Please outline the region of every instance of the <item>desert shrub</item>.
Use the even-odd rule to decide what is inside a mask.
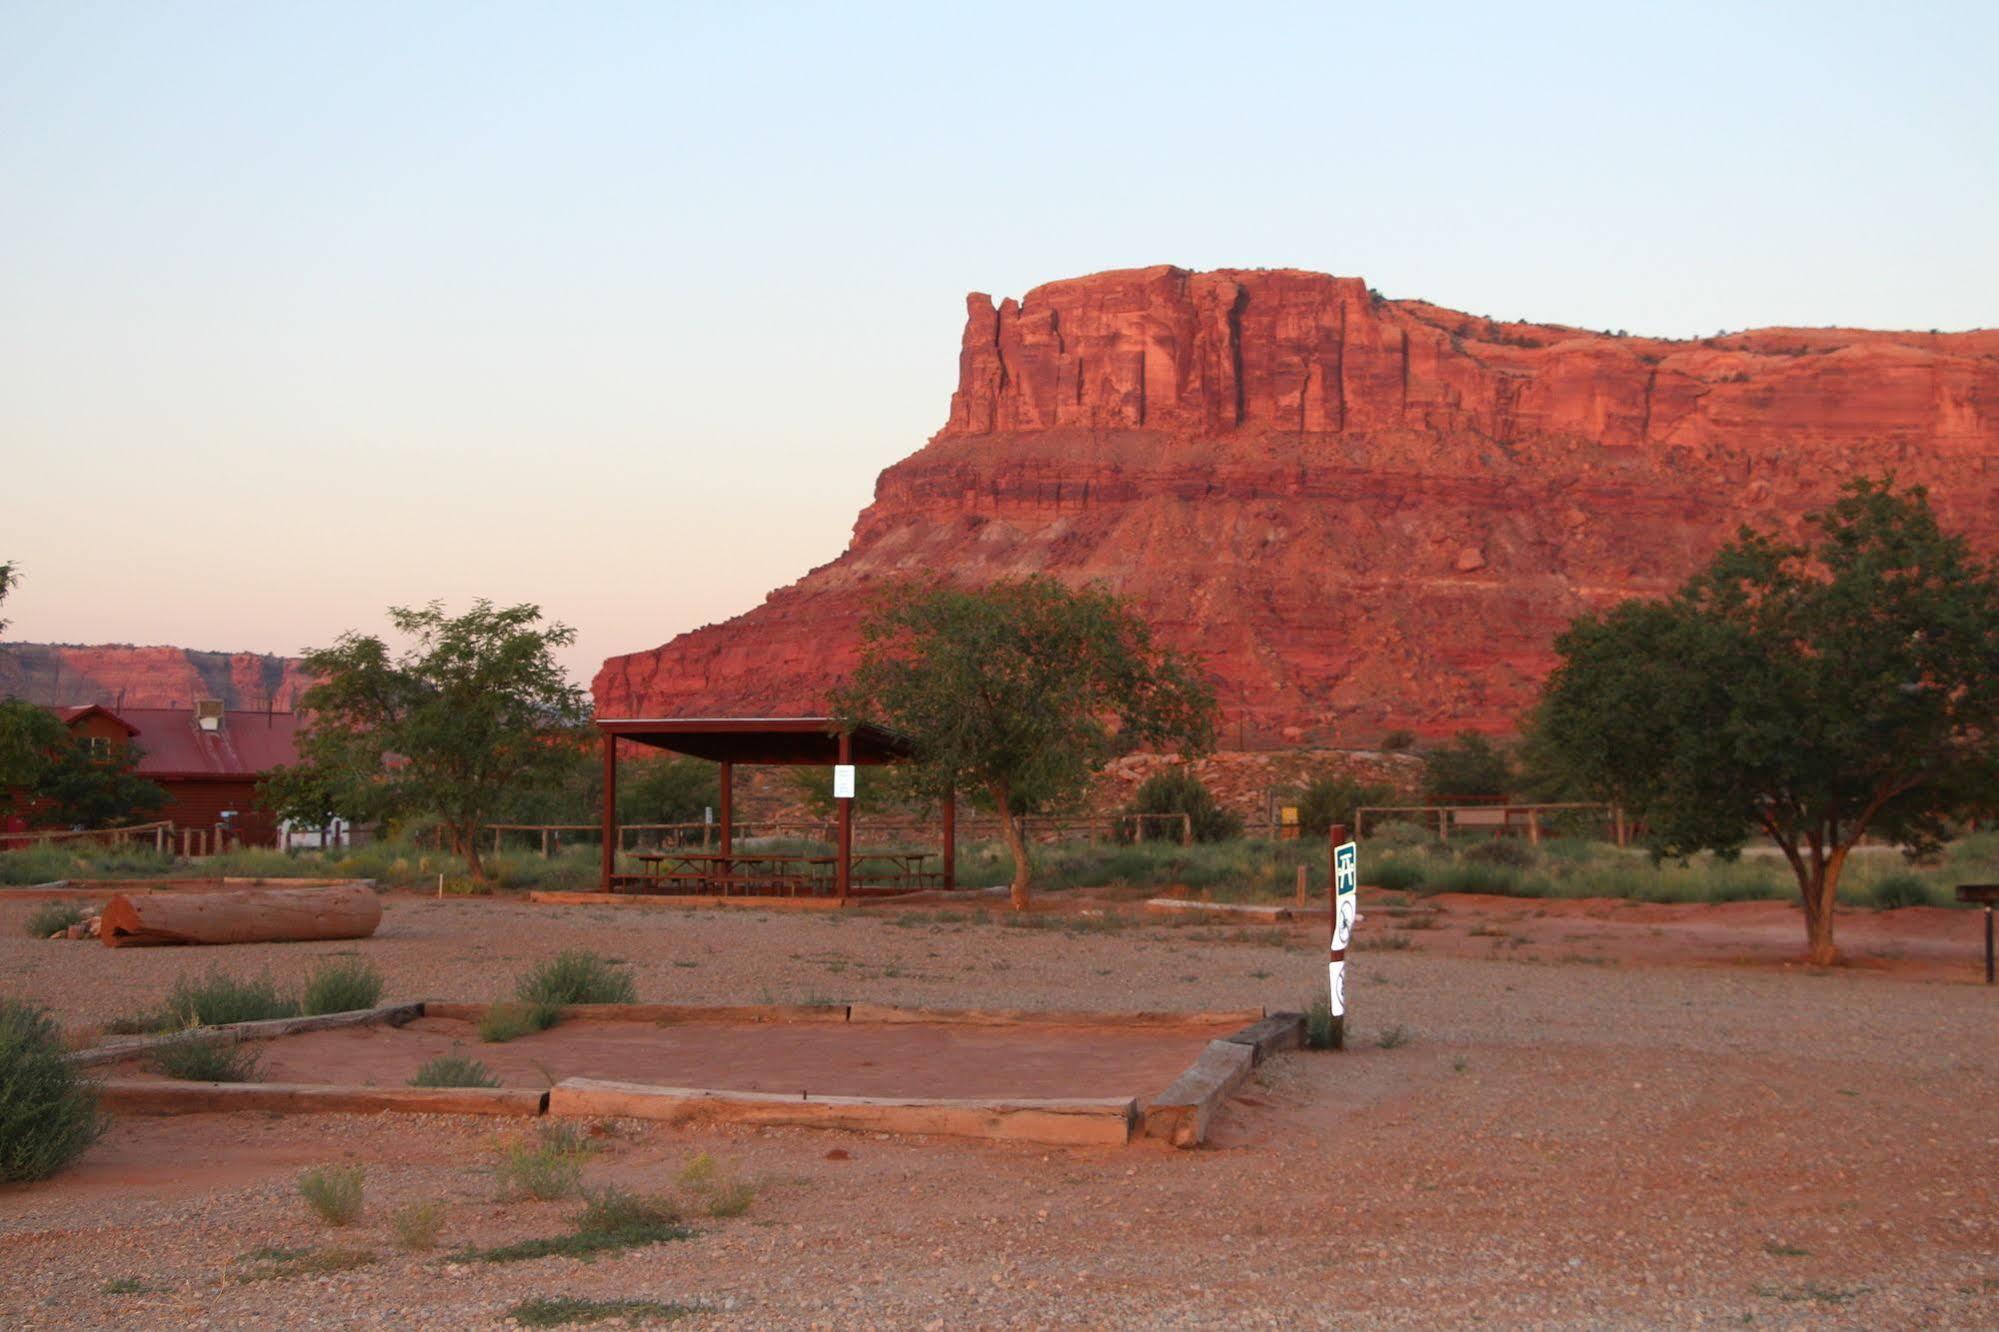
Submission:
[[[1322,994],[1316,997],[1306,1010],[1305,1042],[1308,1048],[1317,1050],[1344,1049],[1344,1021],[1332,1014],[1330,996]]]
[[[541,1128],[533,1141],[515,1139],[502,1144],[495,1172],[502,1198],[509,1200],[527,1197],[545,1201],[575,1194],[580,1183],[582,1166],[592,1150],[585,1139],[570,1125],[552,1125]]]
[[[1378,1033],[1375,1042],[1378,1048],[1385,1050],[1398,1048],[1408,1043],[1412,1036],[1406,1027],[1398,1024]]]
[[[298,1002],[282,994],[267,973],[244,981],[223,974],[218,967],[212,967],[201,979],[179,978],[171,990],[165,1007],[177,1026],[215,1025],[298,1016]]]
[[[1426,754],[1425,799],[1431,804],[1445,804],[1468,798],[1505,796],[1509,793],[1516,774],[1510,756],[1484,736],[1462,731],[1449,745]]]
[[[308,978],[302,996],[303,1011],[310,1015],[339,1013],[372,1008],[378,1003],[383,987],[383,977],[372,964],[357,958],[349,959],[329,959],[314,970]]]
[[[1390,891],[1408,891],[1419,887],[1425,880],[1425,871],[1420,863],[1411,859],[1387,858],[1361,871],[1361,879],[1371,886]]]
[[[1433,826],[1409,821],[1403,818],[1384,819],[1378,826],[1371,822],[1366,840],[1371,847],[1389,849],[1410,849],[1432,845],[1437,841]]]
[[[607,1234],[631,1231],[647,1227],[676,1225],[681,1220],[679,1209],[668,1199],[635,1195],[614,1185],[601,1190],[584,1192],[585,1205],[574,1221],[577,1232],[587,1234]]]
[[[492,1088],[500,1086],[500,1082],[481,1061],[458,1055],[440,1055],[426,1062],[409,1082],[411,1086],[441,1088]]]
[[[56,1024],[42,1009],[0,998],[0,1182],[21,1182],[46,1178],[81,1154],[103,1132],[94,1085],[78,1074],[66,1057]]]
[[[1424,873],[1424,891],[1513,895],[1543,895],[1530,890],[1522,894],[1523,874],[1511,866],[1472,861],[1460,861],[1435,866]]]
[[[517,983],[517,997],[527,1003],[556,1005],[618,1003],[635,1003],[635,986],[631,971],[586,950],[570,950],[537,964]]]
[[[1388,732],[1383,738],[1380,746],[1382,750],[1390,752],[1401,752],[1414,748],[1417,738],[1412,730],[1398,729]]]
[[[17,885],[49,883],[80,876],[77,861],[67,852],[52,845],[45,844],[36,846],[0,853],[0,884]]]
[[[560,1006],[549,1003],[503,1003],[489,1004],[478,1024],[478,1032],[482,1041],[489,1043],[503,1043],[531,1033],[546,1030],[554,1025],[560,1017]]]
[[[689,1160],[679,1173],[678,1182],[684,1188],[697,1191],[707,1189],[713,1186],[719,1168],[717,1160],[709,1153],[701,1152]]]
[[[1462,854],[1465,860],[1481,863],[1528,869],[1537,863],[1538,857],[1533,847],[1526,842],[1515,838],[1495,837],[1476,842],[1465,849]]]
[[[358,1218],[362,1210],[366,1169],[360,1165],[318,1167],[301,1174],[298,1183],[299,1192],[310,1210],[326,1225],[337,1227],[349,1225]]]
[[[755,1199],[755,1188],[747,1182],[737,1181],[716,1189],[709,1196],[704,1209],[709,1217],[720,1219],[736,1217],[746,1214]]]
[[[1930,886],[1919,875],[1905,871],[1898,871],[1886,875],[1872,885],[1869,894],[1870,905],[1879,910],[1888,910],[1911,906],[1932,904]]]
[[[163,1043],[151,1052],[148,1061],[152,1068],[166,1077],[188,1081],[238,1083],[258,1080],[261,1074],[261,1058],[250,1046],[233,1042],[182,1037]]]
[[[1395,799],[1395,789],[1384,784],[1364,782],[1339,774],[1323,774],[1310,782],[1298,798],[1299,819],[1302,830],[1308,834],[1323,836],[1337,823],[1352,828],[1355,822],[1354,811],[1361,806],[1387,804]]]
[[[407,1251],[427,1251],[435,1248],[444,1224],[446,1209],[443,1203],[435,1201],[405,1203],[390,1214],[390,1225],[399,1246]]]
[[[1234,840],[1243,834],[1243,820],[1240,815],[1223,807],[1194,773],[1184,768],[1174,768],[1154,775],[1139,786],[1126,813],[1147,815],[1187,815],[1193,840],[1204,843]],[[1161,821],[1148,819],[1134,832],[1127,827],[1120,835],[1148,838],[1164,835],[1177,837],[1178,831]]]
[[[533,1297],[519,1302],[505,1312],[512,1323],[529,1328],[544,1328],[613,1321],[626,1325],[645,1325],[657,1322],[671,1322],[698,1312],[700,1307],[640,1299],[601,1300],[573,1297]]]
[[[87,916],[79,907],[71,903],[51,901],[40,905],[29,913],[24,924],[24,933],[31,938],[46,939],[86,920]]]

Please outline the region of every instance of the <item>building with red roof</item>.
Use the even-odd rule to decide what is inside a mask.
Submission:
[[[210,829],[227,824],[236,840],[245,845],[276,845],[278,821],[257,800],[256,783],[272,769],[296,763],[299,719],[296,713],[225,709],[219,701],[201,699],[190,708],[128,708],[115,711],[100,704],[57,710],[71,731],[106,747],[131,745],[141,753],[133,771],[167,791],[168,803],[157,815],[181,828]]]

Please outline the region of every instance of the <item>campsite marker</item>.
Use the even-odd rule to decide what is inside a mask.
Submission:
[[[1350,839],[1333,847],[1333,876],[1329,952],[1330,1013],[1336,1022],[1344,1017],[1344,974],[1346,953],[1357,911],[1357,844]]]

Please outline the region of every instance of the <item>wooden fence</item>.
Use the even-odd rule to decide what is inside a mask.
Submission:
[[[1515,804],[1503,803],[1391,806],[1365,806],[1355,809],[1355,839],[1364,838],[1371,823],[1377,829],[1385,822],[1404,822],[1434,829],[1439,841],[1448,842],[1454,829],[1471,836],[1521,836],[1537,846],[1549,832],[1549,816],[1596,816],[1590,821],[1600,823],[1619,847],[1627,846],[1632,830],[1621,809],[1612,804],[1568,802]]]
[[[1139,841],[1159,839],[1155,828],[1183,846],[1193,843],[1191,817],[1183,813],[1133,814],[1063,818],[1029,818],[1022,820],[1024,835],[1037,842],[1118,840],[1122,834]],[[709,822],[620,824],[619,851],[666,845],[712,848],[719,838],[720,826]],[[507,834],[514,834],[545,856],[559,854],[565,842],[597,845],[602,829],[596,824],[487,824],[495,853],[503,849]],[[733,841],[787,837],[832,844],[838,836],[834,820],[738,820],[732,822]],[[856,821],[855,841],[922,843],[938,839],[941,831],[935,822],[899,819]],[[956,832],[960,842],[998,841],[1003,837],[999,821],[989,817],[960,817]]]

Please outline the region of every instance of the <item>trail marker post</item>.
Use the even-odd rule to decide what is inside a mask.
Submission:
[[[1343,1048],[1345,1003],[1344,994],[1346,955],[1357,910],[1357,844],[1350,840],[1335,845],[1332,850],[1333,870],[1330,898],[1329,979],[1330,1005],[1333,1027],[1332,1048]]]

